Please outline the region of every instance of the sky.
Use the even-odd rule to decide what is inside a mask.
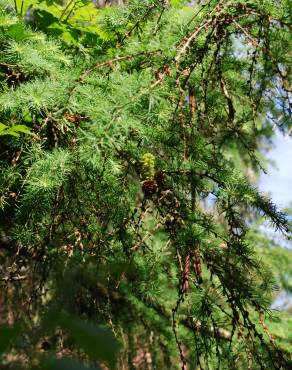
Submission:
[[[268,159],[272,160],[273,163],[270,164],[267,169],[267,174],[262,173],[259,184],[259,188],[261,192],[268,193],[271,197],[272,201],[277,205],[280,210],[288,206],[292,206],[292,137],[284,136],[280,132],[276,132],[273,142],[273,148],[267,155]],[[270,225],[269,223],[265,223],[262,230],[268,234],[270,238],[283,247],[292,249],[292,242],[283,237],[280,232],[276,232]]]
[[[281,208],[287,207],[292,201],[292,137],[285,136],[277,131],[274,140],[274,148],[266,156],[273,161],[275,165],[270,164],[268,167],[268,174],[262,174],[260,180],[259,186],[261,191],[269,193],[271,195],[273,202]]]

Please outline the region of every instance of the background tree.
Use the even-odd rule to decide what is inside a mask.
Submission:
[[[274,122],[284,132],[289,130],[290,98],[290,7],[289,2],[210,1],[196,6],[173,7],[161,1],[131,1],[125,6],[107,9],[98,13],[98,32],[102,29],[103,37],[95,37],[95,45],[84,38],[88,24],[76,28],[76,42],[67,48],[61,31],[62,43],[33,31],[7,10],[2,9],[0,17],[0,63],[1,73],[0,120],[5,134],[30,131],[19,136],[1,135],[1,197],[2,323],[6,324],[3,365],[60,368],[79,366],[103,366],[123,368],[286,369],[289,365],[289,348],[285,341],[280,345],[265,323],[271,316],[270,308],[274,278],[258,254],[259,237],[250,227],[250,219],[261,214],[285,234],[289,234],[289,226],[284,214],[267,198],[261,195],[248,177],[251,168],[255,175],[261,168],[260,143],[272,135]],[[71,360],[55,361],[44,365],[41,355],[44,351],[59,357],[71,357],[79,360],[79,365]],[[75,27],[66,21],[60,20],[60,27]],[[116,339],[121,345],[117,356]],[[44,20],[49,19],[48,13],[42,13]]]

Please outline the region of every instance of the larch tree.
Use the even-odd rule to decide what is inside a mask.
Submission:
[[[124,5],[90,13],[91,20],[74,19],[74,9],[82,15],[82,6],[93,7],[89,2],[61,4],[47,3],[35,11],[35,24],[42,32],[29,28],[7,5],[0,5],[0,144],[1,169],[0,180],[0,245],[1,275],[0,338],[1,368],[68,369],[103,368],[142,369],[288,369],[291,364],[287,348],[279,344],[266,322],[272,314],[270,307],[274,278],[258,253],[257,240],[252,233],[252,221],[261,216],[270,221],[275,228],[288,235],[289,225],[284,213],[278,210],[270,199],[258,193],[254,178],[263,168],[261,144],[272,136],[275,124],[284,134],[290,130],[291,101],[291,4],[288,0],[272,1],[213,0],[184,6],[178,1],[133,0]]]

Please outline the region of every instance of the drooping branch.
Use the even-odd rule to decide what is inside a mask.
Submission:
[[[212,326],[208,326],[204,325],[198,320],[193,320],[189,318],[185,317],[180,320],[180,323],[185,327],[191,331],[201,333],[202,335],[206,334],[209,336],[226,341],[229,341],[231,337],[231,333],[227,330],[222,328],[215,328]],[[97,294],[100,294],[105,297],[109,297],[113,304],[131,304],[124,295],[121,295],[121,293],[116,291],[109,291],[101,284],[98,283],[95,285]],[[154,310],[158,314],[171,323],[172,318],[172,314],[171,310],[166,308],[162,305],[157,302],[151,301],[146,299],[142,297],[136,297],[147,307]]]

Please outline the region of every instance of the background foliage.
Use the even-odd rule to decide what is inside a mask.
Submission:
[[[107,368],[286,369],[289,365],[291,319],[285,314],[277,315],[270,308],[276,283],[290,290],[289,274],[279,275],[279,267],[289,271],[289,251],[280,251],[250,224],[262,216],[285,234],[289,235],[289,225],[285,216],[270,199],[258,193],[255,182],[262,165],[261,144],[272,136],[275,123],[284,132],[289,132],[291,67],[290,46],[290,27],[291,6],[288,1],[211,1],[186,7],[177,2],[144,0],[102,9],[89,2],[25,2],[2,5],[0,16],[0,56],[1,224],[1,325],[0,347],[3,368],[27,367],[57,369]],[[22,16],[32,25],[25,25]]]

